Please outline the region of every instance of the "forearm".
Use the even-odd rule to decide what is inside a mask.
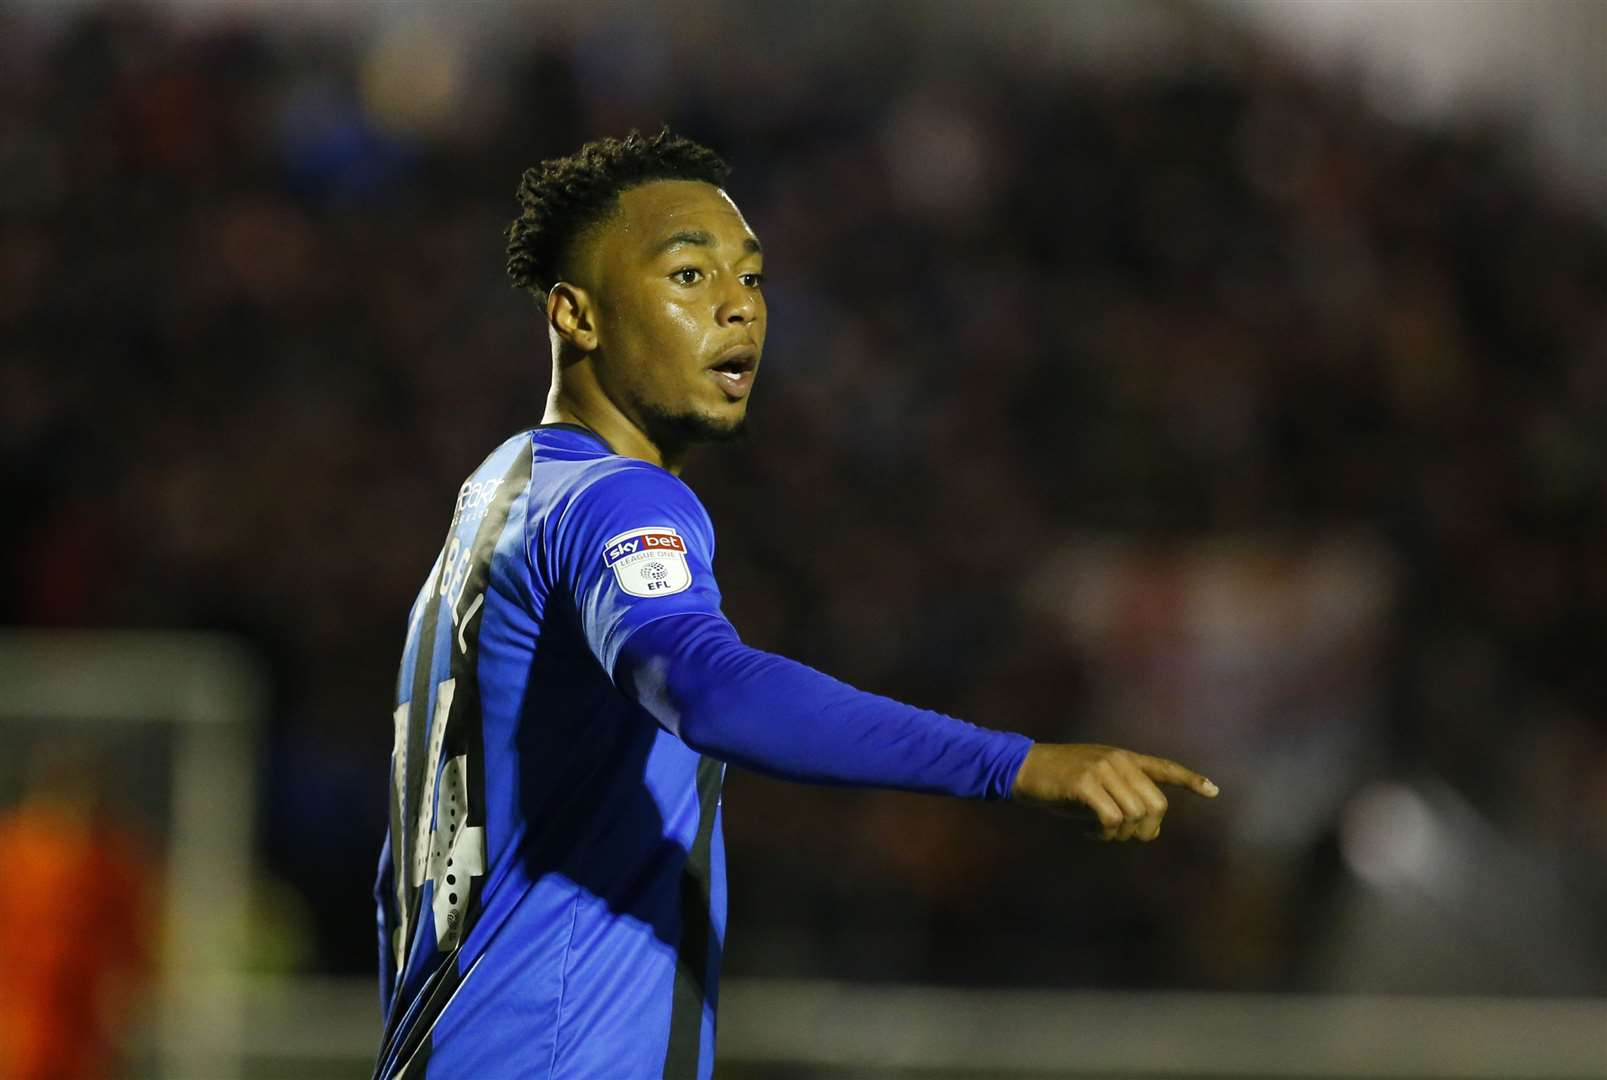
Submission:
[[[883,787],[975,798],[1004,799],[1031,743],[1025,736],[991,730],[856,689],[797,662],[743,645],[726,621],[713,615],[676,615],[638,628],[625,644],[615,668],[615,682],[663,725],[700,753],[759,771],[801,782]]]

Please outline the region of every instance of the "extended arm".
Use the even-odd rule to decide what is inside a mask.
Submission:
[[[1014,799],[1058,810],[1085,808],[1098,818],[1105,840],[1154,839],[1168,805],[1157,784],[1179,784],[1207,797],[1217,793],[1208,780],[1174,762],[1108,746],[1089,744],[1034,744],[1022,735],[991,730],[855,689],[794,661],[745,646],[722,613],[712,570],[713,528],[688,488],[660,469],[624,464],[584,492],[587,509],[567,514],[553,548],[593,654],[621,690],[695,750],[759,771],[803,782],[883,787],[984,799]]]
[[[1016,774],[1032,743],[1025,736],[986,729],[854,688],[795,661],[745,646],[724,617],[690,613],[666,616],[638,627],[622,648],[615,670],[616,684],[692,748],[728,762],[796,781],[883,787],[985,799],[1007,798]]]
[[[802,782],[864,785],[986,799],[1014,798],[1054,810],[1076,809],[1090,812],[1099,820],[1101,838],[1154,840],[1169,805],[1158,784],[1180,785],[1208,798],[1217,795],[1216,785],[1176,762],[1099,744],[1034,744],[1022,735],[995,731],[859,690],[796,662],[743,645],[726,619],[710,614],[682,614],[657,619],[638,628],[620,652],[615,682],[665,727],[699,752],[763,772]]]

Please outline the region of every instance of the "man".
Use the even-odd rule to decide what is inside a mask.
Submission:
[[[518,191],[522,212],[507,232],[512,282],[543,301],[554,372],[543,424],[501,445],[461,487],[447,540],[411,612],[397,690],[390,827],[377,885],[385,1031],[376,1077],[707,1077],[712,1073],[718,973],[726,904],[719,796],[726,762],[805,782],[869,785],[1093,810],[1107,840],[1154,839],[1167,805],[1157,781],[1215,795],[1210,782],[1176,763],[1102,746],[1043,745],[858,691],[803,666],[744,646],[720,611],[711,521],[679,474],[691,447],[740,434],[767,331],[760,243],[722,187],[728,168],[706,148],[668,133],[601,140],[526,172]]]

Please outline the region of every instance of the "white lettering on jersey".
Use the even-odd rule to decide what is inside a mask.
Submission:
[[[451,527],[456,528],[463,520],[473,524],[483,518],[503,480],[499,478],[477,481],[465,481],[459,491]]]

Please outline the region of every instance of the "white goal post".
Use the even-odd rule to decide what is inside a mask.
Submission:
[[[151,1063],[160,1077],[235,1080],[241,1076],[246,1005],[240,968],[253,861],[254,775],[253,738],[267,704],[267,683],[256,655],[235,640],[221,635],[179,632],[10,630],[0,630],[0,724],[29,723],[60,728],[70,724],[101,726],[155,723],[168,728],[170,790],[162,794],[168,809],[158,999]]]

